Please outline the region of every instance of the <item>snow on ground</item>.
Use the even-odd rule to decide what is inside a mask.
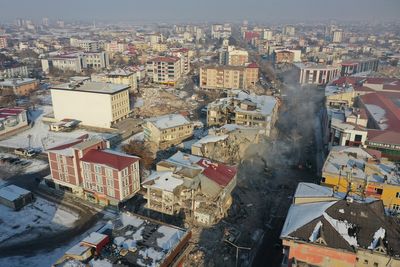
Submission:
[[[27,165],[17,164],[5,163],[1,163],[0,161],[0,168],[3,168],[0,172],[0,179],[3,178],[8,178],[13,175],[22,173],[29,174],[38,172],[48,167],[48,162],[37,159],[24,159],[20,158],[21,162],[27,163]],[[7,153],[0,153],[0,158],[19,158],[16,155]]]
[[[90,233],[98,230],[102,226],[104,225],[105,221],[99,221],[96,225],[81,235],[75,237],[69,242],[56,249],[48,251],[39,251],[36,255],[28,256],[17,256],[2,258],[0,258],[0,266],[13,266],[17,267],[21,266],[38,267],[52,266],[55,262],[63,256],[66,251],[79,242]],[[97,264],[93,266],[98,266]]]
[[[15,211],[8,207],[0,205],[0,243],[5,242],[13,243],[37,237],[41,232],[50,233],[65,229],[73,226],[78,217],[78,215],[55,204],[41,198],[37,198],[35,202],[27,205],[19,211]]]
[[[137,98],[134,104],[134,108],[139,108],[143,106],[144,104],[144,99],[142,98]]]
[[[35,149],[39,149],[44,150],[58,145],[59,144],[64,143],[68,140],[71,140],[88,133],[92,135],[102,136],[106,136],[108,134],[102,134],[92,133],[84,130],[78,129],[71,132],[51,132],[49,129],[49,125],[42,122],[43,116],[52,113],[52,106],[40,106],[35,110],[29,112],[29,118],[35,121],[33,127],[6,140],[0,141],[0,146],[11,147],[15,148],[24,147],[22,148],[29,147],[29,138],[30,140],[30,146]]]

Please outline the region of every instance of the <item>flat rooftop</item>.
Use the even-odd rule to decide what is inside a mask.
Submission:
[[[72,83],[67,83],[56,85],[51,88],[53,90],[64,90],[82,92],[96,93],[103,94],[114,94],[120,92],[120,91],[129,90],[130,86],[128,85],[124,85],[108,83],[100,82],[90,82],[78,83],[70,82]]]

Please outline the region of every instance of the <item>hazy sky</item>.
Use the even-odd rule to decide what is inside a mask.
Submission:
[[[239,21],[245,19],[252,21],[268,21],[319,20],[324,19],[353,20],[380,19],[387,20],[398,19],[400,12],[400,0],[138,0],[6,0],[0,0],[0,20],[2,21],[14,19],[18,17],[27,18],[38,20],[43,17],[54,19],[77,20],[132,21],[139,22],[164,21],[168,22],[183,21],[217,21],[232,20]]]

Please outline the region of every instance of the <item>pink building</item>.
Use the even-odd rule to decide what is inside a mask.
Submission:
[[[89,201],[105,205],[116,205],[120,202],[130,198],[139,191],[140,187],[139,162],[139,158],[137,157],[113,151],[108,149],[108,144],[106,141],[97,139],[87,140],[88,135],[84,135],[76,140],[60,146],[54,147],[48,150],[48,155],[51,172],[51,178],[47,180],[48,185],[52,185],[57,189],[68,191],[81,196]]]

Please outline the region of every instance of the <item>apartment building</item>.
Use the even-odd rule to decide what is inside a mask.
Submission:
[[[288,63],[301,62],[301,50],[281,49],[277,49],[273,51],[274,62],[277,64]]]
[[[344,35],[343,30],[339,29],[332,31],[332,42],[335,43],[341,43],[343,40]]]
[[[51,173],[51,177],[46,180],[47,184],[56,188],[70,192],[84,198],[89,201],[103,205],[116,205],[120,202],[130,198],[140,190],[139,158],[137,157],[113,151],[108,149],[108,145],[104,140],[90,139],[85,136],[81,138],[49,149],[47,149]]]
[[[239,90],[235,90],[226,98],[219,99],[211,103],[207,107],[207,126],[222,126],[226,124],[236,124],[241,126],[252,127],[263,129],[264,135],[269,136],[274,125],[277,119],[279,106],[277,100],[271,96],[250,94],[244,91]]]
[[[340,76],[341,67],[339,66],[326,65],[313,63],[296,63],[294,64],[297,80],[300,85],[325,85],[336,78]]]
[[[247,64],[249,59],[248,56],[248,52],[245,50],[236,49],[232,46],[228,46],[225,50],[221,51],[219,55],[219,64],[224,65],[243,66]]]
[[[379,63],[379,59],[371,58],[367,59],[363,59],[355,60],[345,61],[341,63],[341,76],[349,76],[360,73],[376,72],[378,69]]]
[[[232,28],[229,23],[228,25],[227,23],[225,24],[213,24],[211,27],[211,38],[214,39],[225,39],[229,38],[232,34]]]
[[[79,73],[84,69],[94,69],[98,70],[108,68],[109,64],[109,56],[107,52],[80,52],[76,53],[68,53],[51,57],[47,59],[41,59],[42,69],[44,73],[49,73],[50,69],[55,68],[64,71],[73,71]]]
[[[253,63],[244,66],[229,66],[225,65],[209,66],[204,66],[200,68],[200,87],[204,89],[220,90],[229,89],[248,89],[254,87],[258,80],[259,72],[259,68],[257,64]]]
[[[0,66],[0,78],[27,78],[29,73],[28,72],[27,66],[21,65],[15,65],[11,66]]]
[[[185,48],[178,48],[176,49],[171,49],[169,53],[172,56],[177,57],[181,59],[181,72],[185,74],[188,74],[191,70],[191,65],[190,67],[191,60],[191,56],[192,52],[189,49]]]
[[[232,198],[231,194],[236,185],[236,179],[237,169],[234,167],[213,162],[207,159],[188,154],[178,152],[169,158],[158,163],[156,169],[146,180],[142,182],[142,186],[147,190],[145,197],[147,201],[146,208],[170,215],[184,214],[185,219],[192,219],[197,223],[203,225],[212,225],[227,215],[227,212],[232,202]]]
[[[364,149],[357,147],[336,146],[332,148],[323,166],[321,184],[332,188],[337,192],[341,192],[366,198],[366,197],[378,199],[382,200],[386,209],[395,213],[400,213],[400,170],[398,165],[382,157],[378,151]]]
[[[373,266],[400,266],[399,225],[393,217],[387,216],[382,201],[364,201],[360,198],[350,197],[346,198],[344,194],[337,193],[326,187],[308,183],[300,183],[297,188],[293,199],[293,203],[288,212],[280,237],[282,241],[284,258],[281,266],[339,266],[350,267]]]
[[[111,53],[121,53],[127,50],[128,48],[128,44],[116,41],[110,41],[112,42],[105,43],[104,48],[106,52]]]
[[[282,30],[282,35],[287,36],[294,36],[295,34],[295,27],[290,25],[287,25],[283,27]]]
[[[152,118],[146,120],[146,124],[144,126],[144,136],[146,141],[154,143],[161,149],[176,145],[180,143],[184,140],[190,138],[193,134],[194,124],[185,117],[179,114],[170,114],[166,115]]]
[[[4,49],[8,47],[7,42],[7,37],[5,36],[0,36],[0,49]]]
[[[70,38],[70,45],[73,47],[78,47],[85,51],[86,52],[99,52],[104,46],[105,45],[101,42],[92,40],[82,40],[75,38]]]
[[[182,73],[181,65],[182,67],[181,59],[177,57],[157,57],[147,61],[146,69],[147,75],[153,82],[157,83],[170,85],[174,86],[181,77]]]
[[[116,84],[97,82],[87,82],[72,82],[58,85],[51,87],[51,93],[55,120],[60,121],[67,118],[81,121],[81,124],[92,127],[109,128],[115,123],[128,117],[130,113],[130,103],[129,94],[130,86]]]
[[[133,72],[126,69],[115,69],[117,70],[107,72],[92,74],[91,76],[91,80],[95,82],[101,82],[117,84],[125,85],[129,85],[130,87],[130,91],[132,92],[136,92],[138,87],[138,79],[136,73],[137,72]]]
[[[11,78],[13,79],[8,79],[0,80],[0,91],[1,91],[5,94],[14,94],[20,96],[24,96],[28,95],[33,91],[38,89],[39,87],[39,81],[35,79],[27,78]]]
[[[27,126],[28,126],[28,121],[27,114],[25,109],[14,107],[16,108],[0,108],[0,137],[13,133],[18,130]]]

